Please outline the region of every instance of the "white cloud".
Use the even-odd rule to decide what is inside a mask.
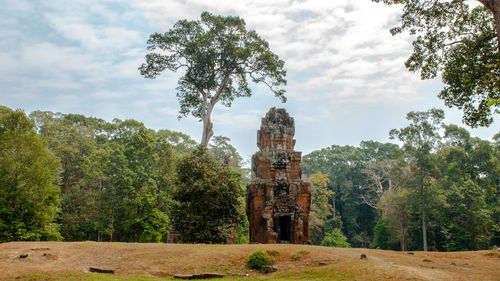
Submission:
[[[106,27],[95,26],[84,21],[84,19],[71,17],[59,17],[52,15],[48,15],[47,17],[50,21],[52,28],[65,38],[78,42],[84,49],[94,50],[109,51],[113,52],[119,50],[125,50],[129,49],[131,45],[141,39],[140,33],[136,31],[121,27]]]
[[[213,4],[212,1],[168,1],[153,0],[145,2],[136,0],[135,5],[145,10],[146,17],[157,19],[162,16],[172,23],[179,19],[179,13],[185,18],[197,19],[202,10],[206,9],[214,13],[235,14],[244,18],[249,28],[254,29],[270,42],[272,50],[285,60],[290,77],[301,77],[298,81],[291,80],[287,88],[290,96],[304,100],[323,100],[329,103],[375,103],[383,101],[392,103],[411,102],[416,99],[417,84],[418,78],[413,74],[408,74],[402,63],[409,54],[409,47],[404,37],[396,39],[389,34],[387,26],[396,25],[397,9],[368,1],[327,1],[313,0],[297,2],[281,1],[239,1]],[[311,92],[306,96],[303,91]]]
[[[177,121],[178,103],[175,93],[178,79],[182,71],[175,73],[166,71],[155,80],[141,78],[137,69],[144,60],[147,37],[154,32],[164,32],[180,19],[197,20],[204,9],[216,14],[241,16],[246,21],[248,28],[253,29],[269,42],[271,49],[285,61],[288,72],[287,103],[282,105],[264,85],[251,85],[255,95],[250,99],[237,99],[230,109],[217,104],[212,118],[216,135],[230,136],[243,155],[251,155],[255,148],[255,132],[260,125],[260,120],[271,106],[285,107],[296,121],[298,135],[306,139],[296,141],[307,151],[334,143],[357,144],[361,138],[381,140],[380,135],[386,137],[388,128],[400,126],[390,122],[404,119],[404,113],[410,110],[425,110],[430,107],[443,104],[435,96],[440,85],[425,86],[416,74],[407,72],[403,63],[410,53],[411,38],[404,35],[392,37],[388,30],[397,24],[398,8],[368,1],[336,0],[249,0],[227,1],[199,0],[106,0],[40,1],[16,0],[0,9],[0,31],[4,37],[0,44],[0,87],[4,92],[1,100],[7,106],[67,112],[74,112],[106,118],[133,118],[155,128],[177,129],[199,138],[201,125],[193,116]],[[357,132],[366,127],[367,131]]]

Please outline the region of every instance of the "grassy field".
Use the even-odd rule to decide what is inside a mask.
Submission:
[[[225,274],[224,280],[500,280],[500,251],[455,252],[451,253],[421,252],[412,253],[365,249],[348,249],[301,245],[215,245],[193,244],[155,244],[76,242],[13,242],[0,244],[0,280],[171,280],[174,274],[197,274],[207,272],[215,272]],[[245,268],[245,260],[249,253],[260,249],[269,251],[274,257],[278,271],[267,275]],[[89,273],[90,266],[115,269],[115,274]],[[359,259],[362,253],[366,254],[367,259]],[[28,254],[27,258],[20,258],[20,254]]]

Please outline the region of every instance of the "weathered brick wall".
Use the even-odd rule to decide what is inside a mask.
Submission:
[[[300,167],[301,153],[294,151],[295,140],[293,139],[294,133],[294,121],[284,109],[271,108],[262,120],[261,127],[257,134],[257,145],[259,149],[252,158],[252,183],[247,186],[247,214],[250,226],[250,242],[267,243],[304,243],[308,241],[308,224],[311,199],[310,184],[303,181]]]

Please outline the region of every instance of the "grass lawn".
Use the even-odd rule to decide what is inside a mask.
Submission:
[[[459,252],[444,253],[430,252],[401,252],[367,249],[349,249],[302,245],[271,244],[235,245],[174,244],[108,243],[85,242],[13,242],[0,244],[0,280],[172,280],[175,274],[198,274],[208,272],[214,272],[224,274],[223,280],[500,280],[500,252],[494,251]],[[278,271],[267,275],[246,268],[245,261],[248,254],[256,250],[263,250],[271,252]],[[90,273],[89,267],[114,268],[115,274]],[[367,259],[359,259],[362,253],[366,254]],[[20,258],[20,254],[28,254],[27,258]]]

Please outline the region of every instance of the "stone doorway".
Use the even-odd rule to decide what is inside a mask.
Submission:
[[[291,221],[291,216],[279,216],[278,219],[278,227],[277,236],[278,243],[292,243],[292,239],[291,226],[292,226]]]

